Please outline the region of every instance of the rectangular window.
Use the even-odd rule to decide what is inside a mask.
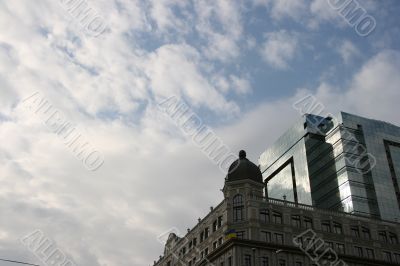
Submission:
[[[312,227],[313,222],[312,224],[312,218],[306,217],[304,217],[304,224],[305,228],[310,229],[312,229],[313,225]]]
[[[369,239],[367,240],[371,239],[371,237],[370,230],[368,228],[364,227],[362,227],[362,234],[364,239]]]
[[[292,225],[299,228],[301,226],[300,217],[299,215],[293,215],[292,218]]]
[[[245,232],[243,231],[239,231],[235,233],[237,234],[236,235],[238,239],[245,239]]]
[[[395,261],[393,262],[398,263],[400,264],[400,254],[396,253],[394,253],[394,259]]]
[[[328,232],[330,233],[331,231],[330,222],[328,221],[323,221],[321,224],[321,230],[324,232]]]
[[[275,242],[278,244],[284,244],[284,239],[283,234],[276,233],[274,234],[275,236]]]
[[[336,243],[336,251],[341,254],[345,254],[345,248],[344,244]]]
[[[204,231],[200,233],[200,242],[201,244],[204,240]]]
[[[195,247],[197,244],[197,238],[194,238],[193,241],[193,246]]]
[[[383,260],[387,262],[392,262],[391,253],[389,252],[384,251],[383,254]]]
[[[224,216],[219,216],[218,219],[218,228],[222,227],[223,217]]]
[[[216,219],[213,223],[213,231],[214,233],[217,229],[217,221]]]
[[[269,261],[268,257],[265,257],[265,256],[261,258],[261,266],[269,266]]]
[[[223,244],[223,238],[222,237],[218,239],[218,244],[219,246]]]
[[[209,251],[207,247],[204,252],[205,256],[207,256]]]
[[[375,259],[374,250],[372,249],[366,248],[366,252],[367,258],[371,259]]]
[[[217,247],[217,241],[213,242],[213,249],[214,251]]]
[[[286,266],[286,261],[283,259],[279,259],[279,261],[278,265],[281,266]]]
[[[260,221],[264,223],[266,223],[270,221],[269,216],[269,210],[267,209],[261,209],[260,212]]]
[[[267,242],[271,242],[271,233],[266,231],[261,231],[261,235],[262,239],[260,240]]]
[[[274,212],[273,215],[273,222],[277,224],[282,224],[282,214],[278,213],[279,212]]]
[[[228,266],[232,266],[232,257],[228,257]]]
[[[356,247],[354,247],[355,249],[355,255],[361,257],[363,256],[363,251],[361,247],[354,246]]]
[[[251,255],[245,255],[244,260],[244,265],[247,266],[252,266],[251,263]]]
[[[349,229],[351,230],[351,234],[354,238],[355,237],[359,238],[360,236],[359,230],[358,226],[353,226]]]
[[[379,240],[387,243],[388,241],[387,236],[385,231],[380,231],[378,234],[378,236]]]
[[[207,228],[209,227],[205,228],[204,233],[204,239],[207,239],[209,236],[209,228]]]
[[[342,234],[342,225],[339,223],[334,222],[333,225],[333,229],[334,233],[338,234]]]
[[[398,240],[397,235],[393,233],[389,233],[389,239],[391,244],[398,244]]]

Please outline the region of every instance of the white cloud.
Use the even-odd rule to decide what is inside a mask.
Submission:
[[[194,5],[196,13],[198,19],[196,23],[195,28],[206,43],[203,49],[206,56],[211,59],[219,60],[223,62],[227,62],[238,57],[240,54],[240,46],[239,42],[243,39],[243,26],[242,17],[243,5],[242,1],[212,0],[203,0],[199,1],[195,1]]]
[[[350,41],[348,40],[343,40],[340,45],[337,49],[345,64],[350,64],[353,59],[358,57],[362,55],[361,54],[357,47]]]
[[[261,50],[261,54],[264,60],[272,66],[279,69],[288,69],[290,61],[294,58],[297,52],[299,46],[298,42],[297,33],[290,33],[284,30],[276,32],[270,32],[266,34],[266,40],[262,46]]]
[[[399,87],[400,79],[397,74],[400,69],[400,52],[392,50],[385,50],[375,55],[362,66],[360,70],[355,73],[348,87],[342,88],[335,87],[329,83],[323,82],[316,88],[314,96],[326,107],[324,113],[336,113],[342,110],[354,113],[363,116],[391,122],[400,126],[400,119],[396,112],[400,93]],[[296,97],[300,99],[303,94],[311,93],[309,90],[303,91]]]
[[[58,246],[80,265],[137,266],[148,265],[162,253],[163,247],[157,241],[158,234],[173,226],[185,230],[208,212],[209,205],[217,204],[223,198],[217,189],[223,186],[224,174],[195,147],[156,106],[156,100],[175,94],[183,98],[207,120],[207,114],[218,115],[226,124],[213,129],[234,151],[245,147],[252,161],[298,117],[291,105],[296,96],[285,97],[275,102],[266,102],[245,113],[241,113],[237,103],[229,96],[252,93],[251,73],[247,75],[231,61],[241,56],[241,45],[245,35],[243,27],[243,2],[225,1],[198,1],[194,4],[196,25],[192,25],[171,11],[177,8],[186,13],[191,7],[179,1],[154,1],[148,6],[139,1],[90,1],[107,20],[110,29],[97,38],[89,38],[57,2],[39,1],[4,1],[0,3],[0,136],[2,140],[0,152],[0,215],[8,219],[0,219],[0,250],[13,258],[35,262],[34,256],[19,243],[17,239],[34,230],[40,229],[57,242]],[[349,88],[339,90],[328,84],[322,84],[316,93],[330,109],[339,108],[399,123],[396,113],[398,94],[399,51],[385,51],[372,58],[355,76]],[[58,137],[49,131],[37,115],[19,108],[20,100],[38,90],[49,99],[56,108],[60,109],[105,156],[105,163],[97,172],[90,172],[68,151]],[[268,33],[262,52],[266,62],[280,69],[288,68],[299,47],[297,35],[286,30]],[[177,39],[170,43],[150,43],[154,48],[141,45],[140,34],[157,31],[161,39],[173,40],[172,32],[177,31]],[[275,3],[274,16],[298,17],[297,3],[284,10],[288,2]],[[197,46],[185,42],[181,37],[195,29],[202,36]],[[224,69],[233,65],[236,71],[230,72]],[[223,120],[229,116],[234,116],[236,120]]]

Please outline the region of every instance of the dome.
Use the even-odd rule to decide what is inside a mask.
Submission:
[[[234,181],[248,179],[261,183],[263,182],[262,174],[258,166],[246,158],[246,152],[242,150],[239,153],[239,159],[233,162],[229,168],[228,175],[227,173],[226,181]]]

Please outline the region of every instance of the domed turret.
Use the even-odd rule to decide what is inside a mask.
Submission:
[[[262,174],[258,166],[246,158],[246,153],[243,149],[239,153],[239,159],[233,162],[229,168],[229,170],[226,179],[227,182],[248,179],[261,183],[263,182],[262,179]]]

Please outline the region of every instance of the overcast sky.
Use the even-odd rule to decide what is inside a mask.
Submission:
[[[302,115],[291,105],[309,93],[325,106],[324,113],[335,113],[340,110],[387,121],[399,125],[400,73],[400,2],[396,0],[359,1],[370,16],[376,20],[376,29],[366,37],[360,36],[346,20],[324,0],[246,0],[241,1],[221,0],[148,0],[87,0],[86,4],[98,12],[98,32],[93,33],[67,8],[65,0],[0,0],[0,258],[27,261],[44,265],[18,239],[39,229],[79,266],[141,266],[151,264],[164,250],[156,237],[173,226],[184,232],[208,213],[210,206],[215,206],[223,199],[221,191],[225,175],[175,124],[173,120],[157,107],[157,103],[172,96],[182,99],[201,119],[235,153],[244,148],[250,159],[257,163],[259,155]],[[64,140],[45,123],[46,117],[23,104],[36,97],[46,100],[104,157],[104,163],[94,171],[89,170],[65,144]]]

